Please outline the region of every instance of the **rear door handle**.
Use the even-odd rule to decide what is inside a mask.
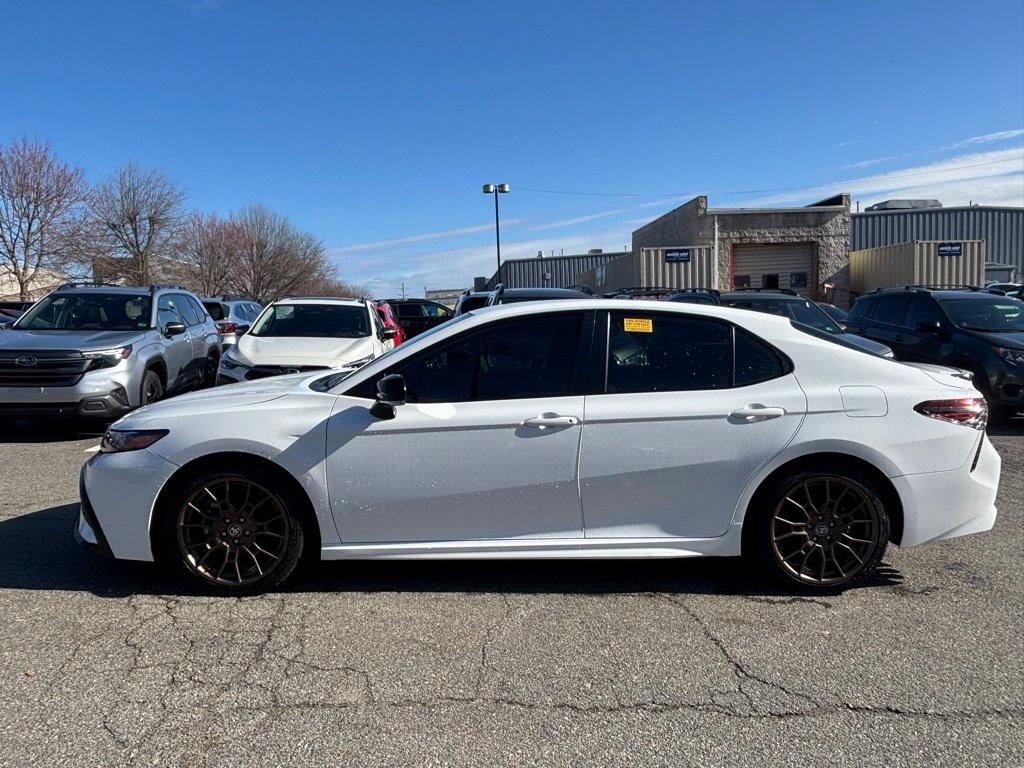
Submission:
[[[758,404],[751,404],[734,410],[729,415],[730,418],[737,419],[750,423],[778,418],[784,416],[786,412],[784,408],[778,407],[771,407]]]
[[[535,417],[524,420],[520,425],[536,428],[542,430],[549,428],[568,427],[577,425],[579,422],[578,418],[573,416],[563,416],[553,413],[544,413]]]

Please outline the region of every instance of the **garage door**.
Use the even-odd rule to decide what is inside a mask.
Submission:
[[[733,287],[790,288],[803,295],[810,295],[815,287],[816,277],[814,269],[814,243],[797,243],[793,244],[737,244],[733,246]]]

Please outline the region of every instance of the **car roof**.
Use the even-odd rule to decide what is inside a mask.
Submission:
[[[969,299],[1014,298],[997,289],[992,290],[981,288],[974,290],[967,288],[951,287],[947,288],[939,287],[932,288],[912,286],[902,288],[884,289],[876,290],[858,297],[857,301],[884,296],[903,296],[915,294],[931,295],[938,300],[953,298],[962,299]]]
[[[432,299],[420,298],[387,298],[381,299],[374,300],[380,303],[410,303],[433,304],[439,304],[440,302]]]
[[[559,288],[509,288],[503,290],[502,296],[521,297],[529,297],[533,296],[542,297],[565,297],[563,296],[575,297],[592,298],[587,294],[573,289]]]
[[[273,302],[274,305],[291,304],[335,304],[357,306],[365,306],[364,300],[350,297],[286,297]]]

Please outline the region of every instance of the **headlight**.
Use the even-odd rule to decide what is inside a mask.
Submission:
[[[246,365],[234,358],[231,349],[221,357],[220,364],[224,369],[229,370],[246,367]]]
[[[1024,350],[1002,348],[998,348],[997,352],[1002,359],[1009,364],[1015,366],[1024,367]]]
[[[83,357],[92,361],[90,368],[113,367],[130,356],[133,348],[131,344],[130,345],[99,351],[83,352]]]
[[[101,453],[113,453],[140,450],[150,446],[168,434],[170,430],[120,430],[108,429],[101,441],[100,448]]]
[[[362,358],[342,363],[340,367],[349,368],[356,368],[361,367],[372,361],[375,356],[371,354]]]

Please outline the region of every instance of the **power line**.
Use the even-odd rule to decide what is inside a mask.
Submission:
[[[844,181],[828,182],[811,186],[807,185],[787,187],[722,191],[712,191],[708,194],[723,195],[756,194],[808,190],[874,181],[906,178],[931,175],[940,171],[966,169],[1024,160],[1024,155],[1018,157],[950,167],[902,174],[885,174]],[[615,193],[557,190],[516,186],[517,191],[550,194],[581,196],[647,198],[645,197],[684,197],[691,193],[670,192],[652,193]]]

